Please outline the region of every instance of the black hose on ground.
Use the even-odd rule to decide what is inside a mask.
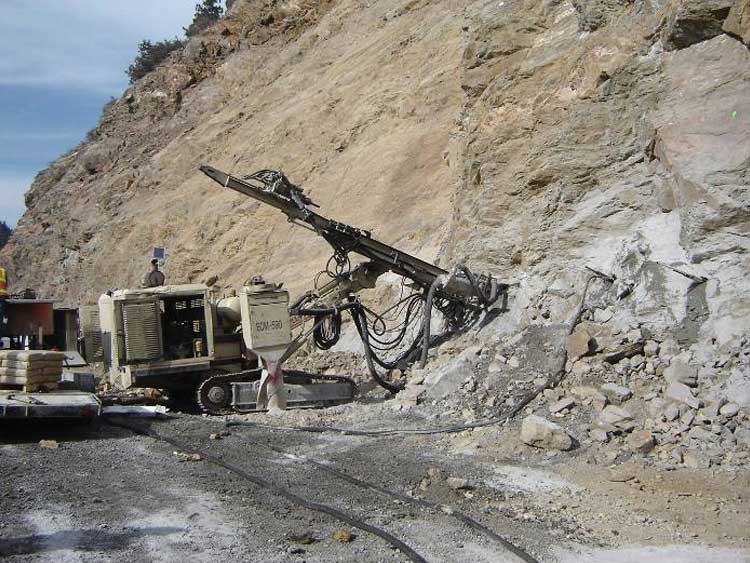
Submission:
[[[443,505],[419,498],[408,496],[360,479],[326,464],[307,457],[293,456],[294,458],[311,465],[359,487],[392,497],[402,502],[434,510],[443,510]],[[468,527],[483,534],[501,545],[526,563],[540,563],[534,557],[479,522],[460,512],[451,509],[447,513],[455,518]],[[269,444],[255,441],[252,445],[259,445],[278,454],[286,456],[293,455]]]
[[[136,427],[108,420],[107,423],[113,426],[125,429],[140,435],[144,435],[169,444],[184,452],[197,454],[210,463],[216,465],[276,494],[285,498],[293,503],[313,511],[321,512],[361,530],[379,537],[401,552],[410,560],[416,563],[427,563],[427,560],[402,541],[386,531],[371,525],[350,514],[344,512],[334,507],[320,503],[310,501],[268,481],[210,454],[192,447],[173,438],[159,433],[149,428]]]

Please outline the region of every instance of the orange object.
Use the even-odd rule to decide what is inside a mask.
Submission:
[[[7,273],[5,268],[0,267],[0,298],[7,298],[9,295],[7,288]]]

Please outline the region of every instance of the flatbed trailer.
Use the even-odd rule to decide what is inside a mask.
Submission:
[[[80,419],[92,421],[98,418],[101,414],[101,402],[94,394],[80,391],[61,391],[38,393],[31,393],[9,390],[0,390],[0,421],[14,419]]]

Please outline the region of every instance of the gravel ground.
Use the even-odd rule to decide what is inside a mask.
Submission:
[[[381,539],[325,515],[298,506],[207,461],[181,461],[174,446],[106,425],[98,431],[76,427],[36,426],[4,428],[9,443],[0,447],[0,554],[10,561],[173,561],[186,558],[192,561],[395,561],[409,560]],[[234,429],[218,441],[208,437],[224,429],[222,422],[192,415],[161,422],[137,422],[183,441],[187,449],[198,448],[314,502],[328,504],[396,535],[429,561],[518,561],[498,544],[470,529],[443,511],[419,508],[347,482],[330,473],[268,448],[265,444],[294,454],[313,456],[340,470],[402,494],[409,492],[422,478],[425,465],[403,445],[386,440],[270,432],[252,429]],[[335,531],[343,528],[352,534],[352,541],[342,543],[331,538]],[[46,449],[37,444],[41,438],[58,440],[59,449]],[[508,535],[501,520],[491,526],[501,534]],[[523,532],[515,525],[515,536]]]
[[[399,538],[428,561],[510,562],[519,560],[496,541],[466,526],[449,512],[461,511],[542,561],[749,561],[747,547],[746,476],[702,483],[712,496],[683,495],[654,507],[649,474],[639,473],[638,485],[608,482],[602,471],[575,458],[521,464],[522,457],[494,446],[505,442],[491,430],[473,435],[365,437],[288,432],[246,427],[225,427],[223,419],[183,415],[164,421],[128,420],[124,423],[150,429],[179,441],[183,451],[198,450],[311,501],[329,505]],[[320,512],[304,508],[207,460],[181,461],[177,446],[106,424],[99,429],[60,425],[4,425],[0,429],[0,554],[6,561],[198,561],[257,562],[409,561],[407,557],[380,538]],[[443,506],[435,509],[416,506],[378,491],[354,484],[325,469],[330,468],[397,494],[422,498]],[[334,532],[342,529],[352,534],[349,542],[335,541]],[[58,449],[41,448],[39,439],[57,439]],[[675,538],[659,531],[668,525],[682,532]],[[685,480],[678,488],[683,492],[700,486]],[[721,512],[708,504],[722,496]],[[269,416],[257,415],[248,419],[274,422]],[[626,533],[632,541],[613,533],[613,527]],[[306,415],[289,413],[287,423]]]

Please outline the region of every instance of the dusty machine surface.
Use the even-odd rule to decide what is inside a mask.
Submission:
[[[185,285],[170,285],[151,288],[119,290],[100,296],[97,310],[83,311],[81,315],[88,353],[103,359],[113,385],[124,388],[137,387],[152,387],[169,389],[177,393],[192,393],[206,377],[216,374],[252,370],[257,367],[257,358],[244,349],[241,335],[235,331],[237,324],[236,311],[224,303],[215,301],[207,286],[198,284]]]
[[[196,402],[205,413],[218,413],[226,409],[251,410],[267,408],[269,382],[272,392],[281,376],[272,366],[281,366],[281,357],[291,341],[287,294],[274,287],[264,291],[251,284],[241,289],[238,295],[217,297],[204,284],[162,286],[152,288],[119,290],[101,295],[97,308],[86,307],[81,310],[82,331],[85,337],[87,353],[94,359],[102,359],[109,374],[110,383],[118,388],[147,387],[166,389],[174,396]],[[315,376],[295,372],[292,385],[276,398],[294,405],[351,400],[354,389],[353,383],[345,378],[324,385],[311,385]],[[259,365],[258,356],[268,359],[269,375],[261,381],[265,371]]]

